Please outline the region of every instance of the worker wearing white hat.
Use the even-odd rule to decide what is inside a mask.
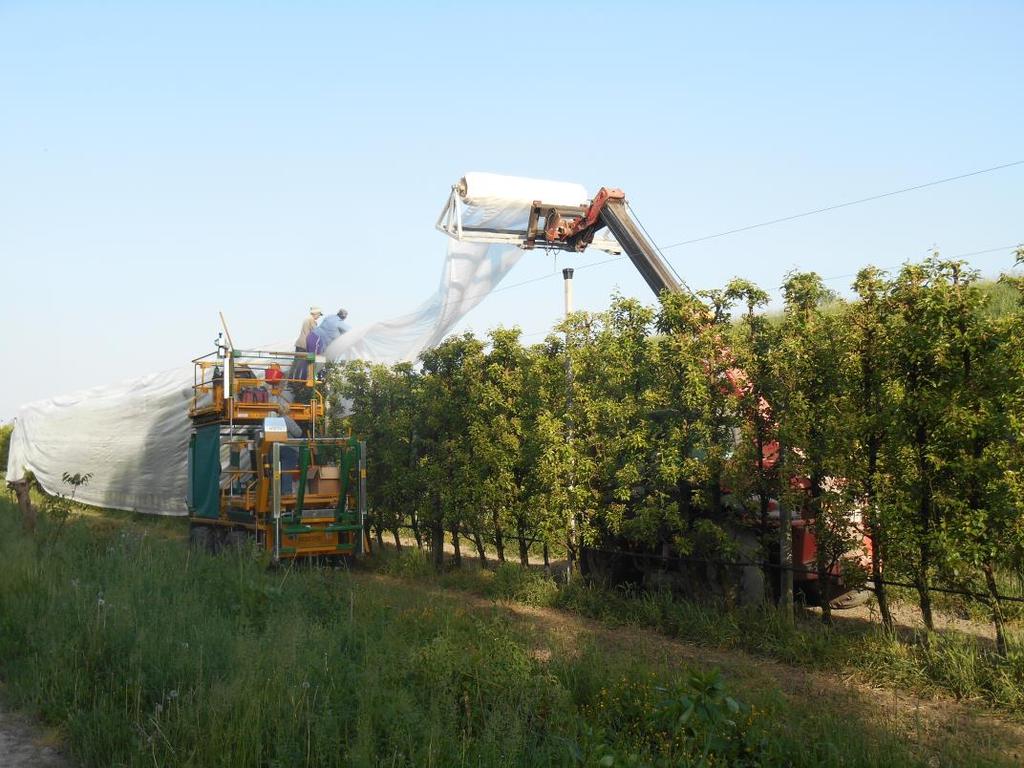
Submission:
[[[316,327],[323,314],[321,309],[315,305],[310,307],[309,316],[304,319],[299,335],[295,342],[295,352],[296,356],[288,373],[289,385],[290,387],[295,379],[302,380],[306,379],[307,363],[305,357],[307,350],[306,338]]]

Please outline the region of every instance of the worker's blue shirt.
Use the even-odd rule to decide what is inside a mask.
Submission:
[[[350,326],[336,314],[333,314],[324,318],[320,324],[315,330],[321,341],[324,349],[344,333],[350,330]]]

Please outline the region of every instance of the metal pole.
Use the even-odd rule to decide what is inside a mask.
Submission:
[[[564,293],[565,315],[566,319],[573,312],[573,281],[574,268],[563,268],[564,288]]]
[[[219,312],[219,316],[221,321],[224,332],[228,342],[229,349],[233,351],[234,347],[233,342],[231,337],[224,317],[223,312]]]
[[[358,491],[359,495],[358,500],[358,508],[360,529],[358,539],[358,554],[362,555],[364,551],[364,539],[366,520],[367,490],[367,470],[366,441],[359,441],[359,448],[360,451],[359,456],[358,468],[359,480]]]
[[[573,375],[569,344],[570,335],[567,327],[565,337],[565,359],[567,394],[567,436],[571,441],[573,430],[572,414],[573,402]],[[577,566],[576,560],[579,552],[578,545],[576,512],[570,507],[568,523],[568,537],[567,580],[571,579]],[[573,310],[573,279],[574,269],[568,267],[563,269],[564,299],[564,313],[567,321]],[[570,470],[568,487],[572,488],[574,483],[574,474]]]
[[[281,529],[280,525],[281,509],[281,486],[280,443],[274,442],[272,449],[272,468],[273,512],[275,529],[274,534],[274,546],[273,559],[275,563],[280,561],[281,539]]]

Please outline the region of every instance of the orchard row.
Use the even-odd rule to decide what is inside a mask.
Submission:
[[[727,558],[736,524],[759,530],[766,560],[780,540],[771,513],[781,501],[808,522],[817,539],[816,566],[823,576],[864,535],[872,541],[872,572],[884,622],[892,623],[882,577],[915,583],[925,624],[933,626],[930,583],[982,592],[996,625],[998,645],[1005,652],[1004,616],[995,581],[999,571],[1020,570],[1024,552],[1024,422],[1024,285],[1015,277],[984,285],[966,264],[935,257],[890,275],[869,266],[857,274],[851,301],[838,299],[815,273],[791,273],[782,287],[782,314],[767,313],[768,294],[744,279],[700,294],[663,294],[657,308],[617,296],[606,312],[573,314],[541,343],[526,347],[517,329],[496,329],[484,341],[469,334],[451,337],[413,363],[387,367],[355,363],[333,370],[336,409],[342,397],[351,401],[350,427],[370,443],[371,506],[378,537],[411,521],[417,538],[427,539],[439,566],[446,532],[457,549],[462,536],[473,542],[481,559],[490,545],[503,561],[512,548],[525,565],[531,542],[539,541],[575,560],[582,546],[616,546],[640,552]],[[850,526],[854,509],[862,527]]]

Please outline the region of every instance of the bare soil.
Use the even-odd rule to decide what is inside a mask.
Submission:
[[[25,717],[7,712],[0,705],[0,764],[6,768],[71,768],[72,764],[62,750],[60,737],[57,732],[40,728]]]
[[[952,615],[933,608],[933,619],[936,631],[942,633],[961,633],[995,643],[994,625],[990,622],[981,622]],[[924,631],[925,627],[919,609],[916,604],[900,601],[891,601],[891,608],[895,624],[902,629],[910,631]],[[852,609],[834,610],[831,616],[838,622],[860,622],[881,625],[881,620],[877,605],[873,599],[867,603]]]

